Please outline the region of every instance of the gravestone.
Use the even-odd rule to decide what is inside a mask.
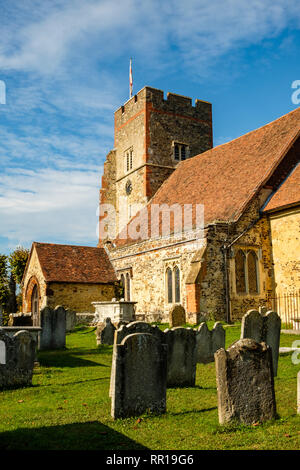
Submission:
[[[230,346],[228,350],[220,349],[215,353],[219,421],[221,425],[234,420],[248,425],[269,420],[275,417],[276,413],[276,407],[272,366],[272,359],[271,348],[265,343],[259,343],[252,339],[246,339],[238,340]]]
[[[263,316],[256,310],[250,310],[242,317],[241,332],[241,339],[248,338],[254,339],[255,341],[260,342],[262,341],[263,323]]]
[[[103,344],[112,345],[114,344],[114,334],[116,330],[115,326],[111,323],[111,319],[110,318],[106,318],[104,323],[98,324],[96,330],[96,337],[97,345]]]
[[[111,414],[114,419],[140,415],[148,410],[156,414],[164,413],[166,409],[166,381],[167,347],[164,345],[153,335],[145,333],[136,333],[125,337],[121,344],[117,344],[114,357],[115,365],[115,373],[112,384],[111,407]]]
[[[6,364],[6,349],[5,342],[2,340],[0,340],[0,364]]]
[[[300,370],[297,375],[297,412],[300,416]]]
[[[68,309],[66,309],[66,332],[70,332],[74,330],[76,325],[77,318],[76,317],[76,312],[72,310]]]
[[[181,326],[185,324],[186,322],[186,315],[184,307],[182,305],[176,304],[171,309],[169,313],[169,322],[170,328]]]
[[[191,387],[195,385],[196,369],[196,331],[190,328],[185,328],[177,327],[175,328],[164,330],[165,342],[168,346],[167,361],[167,387]]]
[[[241,334],[241,339],[250,338],[258,342],[266,342],[271,347],[272,353],[272,363],[274,376],[278,376],[277,375],[279,352],[281,320],[277,313],[270,311],[262,315],[257,310],[250,310],[242,317]],[[262,312],[266,311],[262,308]]]
[[[58,306],[54,309],[47,307],[43,308],[40,313],[41,322],[41,326],[42,330],[40,334],[39,347],[40,350],[48,350],[61,349],[65,348],[66,340],[66,312],[63,306]]]
[[[196,357],[197,363],[203,363],[205,364],[214,361],[214,354],[217,350],[221,348],[225,348],[225,330],[220,322],[216,322],[212,330],[209,330],[206,323],[203,321],[196,332]]]
[[[13,387],[31,386],[32,382],[35,355],[36,343],[30,333],[21,330],[12,337],[0,330],[0,342],[1,346],[0,359],[0,388],[3,389]]]
[[[164,333],[160,330],[158,326],[154,325],[150,325],[149,323],[141,321],[134,321],[121,326],[120,328],[116,330],[115,337],[115,343],[120,345],[124,338],[130,334],[139,333],[148,333],[153,335],[158,338],[162,343],[164,339]]]
[[[125,337],[132,334],[139,333],[146,333],[154,335],[162,344],[165,342],[165,338],[164,333],[160,330],[158,326],[154,325],[149,325],[151,324],[141,321],[134,321],[121,326],[120,328],[115,331],[114,338],[114,343],[112,363],[111,374],[110,387],[109,396],[112,396],[112,383],[114,379],[115,371],[114,367],[116,363],[114,359],[116,351],[116,345],[121,344]]]

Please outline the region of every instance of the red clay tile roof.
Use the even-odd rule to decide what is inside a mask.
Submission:
[[[298,203],[300,205],[300,165],[299,163],[293,171],[278,189],[275,193],[271,198],[264,209],[264,212],[269,211],[275,210],[279,210],[285,207],[294,205]]]
[[[64,245],[56,244],[40,243],[34,242],[33,246],[36,250],[46,282],[58,282],[91,283],[97,284],[104,283],[110,283],[116,281],[116,275],[105,250],[101,248],[82,246]]]
[[[298,108],[270,123],[258,129],[248,133],[232,141],[214,148],[180,163],[177,168],[163,184],[148,204],[148,206],[155,204],[204,204],[205,226],[211,223],[220,222],[234,222],[239,218],[253,197],[267,181],[292,145],[300,135],[300,108]],[[134,242],[129,239],[117,240],[117,246]],[[133,218],[128,225],[135,222]]]

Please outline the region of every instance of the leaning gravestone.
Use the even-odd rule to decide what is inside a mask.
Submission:
[[[195,385],[196,369],[196,333],[194,329],[177,327],[177,328],[168,329],[164,331],[165,341],[168,347],[167,360],[167,387],[191,387]]]
[[[218,411],[220,425],[234,420],[248,425],[269,420],[275,417],[276,413],[276,407],[273,376],[272,369],[272,359],[271,348],[265,343],[259,343],[252,339],[242,339],[232,344],[228,350],[220,349],[215,353],[216,374],[218,401]]]
[[[36,343],[32,336],[29,332],[21,330],[12,337],[0,330],[0,346],[0,388],[3,389],[11,387],[30,386],[32,383],[32,379],[35,357]]]
[[[166,409],[166,365],[167,347],[164,345],[153,335],[145,333],[136,333],[125,337],[121,344],[116,344],[116,351],[114,356],[115,366],[115,373],[112,384],[111,407],[111,414],[114,419],[140,415],[149,410],[154,413],[164,413]]]
[[[197,363],[203,363],[205,364],[214,361],[214,354],[217,350],[221,348],[225,348],[225,330],[220,322],[216,322],[212,330],[209,330],[206,323],[203,321],[196,332],[196,357]]]
[[[271,347],[272,353],[272,360],[274,377],[277,375],[279,352],[281,320],[277,313],[270,311],[263,315],[255,310],[250,310],[242,317],[241,334],[241,339],[250,338],[258,342],[266,342]]]
[[[181,326],[185,324],[186,322],[186,315],[184,307],[181,305],[177,304],[172,307],[169,313],[169,322],[170,328]]]
[[[48,307],[44,307],[41,311],[40,315],[41,321],[41,326],[42,330],[40,334],[39,347],[40,350],[47,350],[61,349],[65,348],[66,340],[66,312],[63,306],[57,306],[54,310]]]
[[[96,337],[97,345],[103,344],[112,345],[114,344],[114,334],[116,330],[115,326],[112,323],[110,318],[106,318],[104,323],[99,323],[96,329]]]
[[[121,344],[125,337],[137,333],[147,333],[153,335],[163,344],[165,343],[165,337],[163,332],[158,328],[160,327],[141,321],[135,321],[129,323],[125,325],[121,325],[121,327],[115,331],[114,336],[114,343],[112,363],[111,375],[109,396],[112,396],[112,383],[114,379],[115,372],[115,368],[116,360],[115,362],[116,346],[117,344]]]

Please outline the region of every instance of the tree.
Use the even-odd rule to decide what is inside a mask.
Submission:
[[[11,272],[15,281],[18,285],[21,285],[22,280],[26,265],[29,255],[29,250],[21,246],[19,246],[10,254],[9,259],[9,263]]]
[[[9,261],[10,273],[9,287],[10,293],[8,303],[9,301],[9,311],[12,313],[16,311],[18,307],[21,307],[20,302],[21,295],[17,297],[16,292],[17,288],[21,290],[21,284],[26,265],[29,255],[29,250],[19,245],[9,256],[8,261]],[[18,303],[17,299],[20,301]]]
[[[0,308],[6,308],[9,296],[9,283],[8,264],[8,259],[7,255],[1,254],[0,255]]]

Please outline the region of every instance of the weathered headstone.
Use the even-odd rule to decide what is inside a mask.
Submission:
[[[154,325],[149,325],[151,324],[141,321],[134,321],[121,326],[120,328],[115,331],[114,336],[114,343],[112,363],[111,373],[110,386],[109,396],[112,396],[112,384],[114,379],[115,373],[115,365],[116,363],[114,359],[116,352],[116,345],[121,344],[125,337],[132,334],[139,333],[146,333],[154,335],[162,344],[165,342],[165,338],[164,333],[160,330],[158,326]]]
[[[271,348],[265,343],[259,343],[252,339],[242,339],[232,344],[228,350],[219,349],[215,354],[219,422],[222,424],[235,420],[248,425],[269,420],[275,417],[276,413],[276,407],[272,366],[272,361]]]
[[[6,346],[4,341],[2,340],[0,340],[0,364],[6,364]]]
[[[74,330],[75,328],[77,319],[76,318],[76,312],[72,310],[68,309],[66,309],[66,332],[70,332]]]
[[[179,304],[175,304],[171,309],[169,313],[169,322],[170,328],[181,326],[185,324],[186,322],[186,314],[185,310],[183,306]]]
[[[153,335],[145,333],[136,333],[125,337],[121,344],[117,344],[114,358],[115,364],[115,373],[112,386],[111,405],[111,414],[114,419],[140,415],[148,410],[154,413],[164,413],[166,409],[166,376],[167,372],[166,365],[167,347],[164,345]]]
[[[114,344],[114,334],[116,330],[115,326],[111,323],[111,319],[110,318],[106,318],[104,323],[98,324],[98,325],[96,329],[96,337],[97,345],[103,344],[112,345]]]
[[[36,344],[30,333],[21,330],[12,337],[0,330],[0,342],[1,346],[0,363],[0,388],[3,389],[11,387],[28,386],[32,384],[32,379],[34,364]]]
[[[256,310],[250,310],[242,317],[241,332],[241,339],[248,338],[254,339],[255,341],[260,342],[262,341],[263,323],[263,316]]]
[[[48,307],[44,307],[40,312],[41,324],[42,330],[40,336],[39,349],[42,350],[61,349],[65,347],[66,341],[66,313],[65,309],[61,306],[57,306],[54,310]]]
[[[149,324],[149,323],[141,321],[134,321],[121,326],[120,328],[116,330],[115,337],[115,343],[120,345],[124,338],[130,334],[139,333],[148,333],[153,335],[157,337],[160,341],[164,342],[164,333],[160,330],[158,326]]]
[[[263,318],[264,324],[262,341],[267,342],[265,343],[271,347],[272,355],[273,370],[274,376],[277,376],[278,362],[279,356],[280,336],[281,324],[281,320],[278,314],[272,311],[268,311]]]
[[[270,311],[264,314],[260,314],[257,310],[250,310],[242,317],[241,334],[241,339],[250,338],[258,342],[266,342],[271,347],[272,353],[272,360],[274,376],[277,376],[279,349],[280,340],[281,320],[277,313]],[[262,313],[266,310],[262,308]]]
[[[195,385],[196,369],[196,331],[190,328],[185,328],[177,327],[175,328],[164,330],[165,342],[168,346],[167,361],[167,387],[191,387]]]
[[[225,347],[225,330],[220,322],[216,322],[212,330],[209,330],[206,323],[203,321],[196,332],[196,357],[197,363],[203,363],[205,364],[214,361],[214,353],[219,349]]]

